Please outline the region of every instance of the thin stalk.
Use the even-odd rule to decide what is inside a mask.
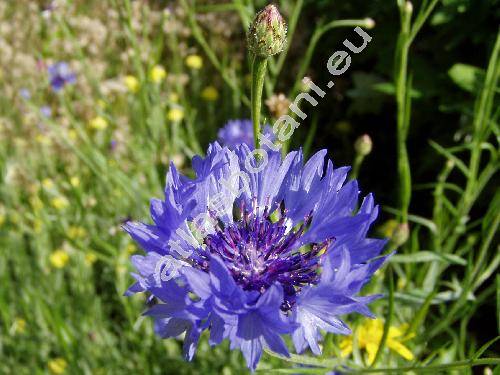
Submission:
[[[338,20],[332,21],[324,25],[317,27],[314,32],[310,40],[305,54],[301,62],[296,78],[295,83],[291,91],[290,97],[294,97],[299,90],[301,82],[304,77],[311,62],[314,52],[321,37],[331,30],[336,28],[345,27],[357,27],[355,26],[366,27],[367,25],[367,19],[349,19],[347,20]]]
[[[297,0],[292,12],[288,26],[288,41],[285,46],[283,50],[280,54],[274,67],[275,68],[270,70],[274,77],[272,81],[271,88],[271,92],[275,86],[280,73],[284,65],[287,55],[289,49],[293,39],[294,34],[301,12],[303,5],[304,0]]]
[[[451,325],[457,318],[456,313],[462,308],[464,303],[466,303],[469,292],[474,290],[473,289],[476,278],[484,263],[489,249],[500,223],[500,215],[496,215],[494,221],[491,225],[480,249],[478,257],[475,261],[473,270],[467,275],[462,291],[459,298],[455,302],[443,318],[429,333],[426,337],[431,338],[435,336]]]
[[[380,358],[384,349],[386,345],[387,340],[394,313],[394,277],[391,270],[389,268],[389,301],[387,317],[384,326],[383,334],[376,353],[375,357],[373,361],[370,365],[370,367],[374,367]]]
[[[190,6],[187,4],[186,0],[180,0],[182,6],[186,12],[188,16],[188,20],[193,36],[201,47],[208,58],[212,64],[221,75],[224,81],[232,90],[237,91],[245,105],[250,105],[250,101],[245,95],[240,92],[240,89],[237,84],[226,72],[220,61],[213,50],[209,45],[202,33],[200,28],[195,18],[194,13]]]
[[[397,163],[399,186],[399,191],[400,223],[408,223],[408,213],[411,196],[411,175],[408,154],[406,144],[409,124],[405,123],[408,118],[408,109],[409,95],[407,91],[408,87],[408,67],[409,51],[411,44],[409,37],[411,25],[411,16],[412,12],[411,8],[406,5],[409,3],[403,3],[401,7],[401,29],[397,45],[395,79],[397,110],[397,145],[398,165]]]
[[[364,159],[364,155],[357,153],[354,159],[352,167],[352,170],[349,177],[352,180],[356,179],[359,173],[359,171]]]
[[[255,149],[259,149],[259,141],[258,136],[260,133],[260,120],[262,100],[262,95],[264,82],[266,74],[267,64],[267,58],[255,56],[253,61],[252,68],[252,76],[251,99],[251,104],[252,118],[254,139]]]
[[[468,368],[476,366],[495,365],[500,364],[500,358],[483,358],[474,360],[473,359],[458,361],[446,364],[431,365],[423,366],[403,366],[395,368],[364,369],[350,371],[349,373],[354,374],[371,373],[392,374],[390,373],[400,374],[409,371],[422,372],[428,372],[435,373],[439,370],[447,370],[463,368]]]
[[[446,245],[444,247],[444,252],[450,252],[454,247],[460,236],[458,229],[460,220],[468,214],[477,197],[477,178],[483,149],[479,146],[483,140],[478,137],[485,134],[483,131],[487,126],[491,114],[493,98],[495,94],[495,90],[500,74],[500,63],[499,59],[500,49],[500,33],[499,31],[495,44],[488,66],[487,72],[484,85],[476,107],[476,115],[473,123],[474,129],[474,141],[475,146],[471,148],[471,154],[468,167],[469,173],[464,194],[457,206],[458,212],[451,227],[455,229],[452,234],[447,237]]]

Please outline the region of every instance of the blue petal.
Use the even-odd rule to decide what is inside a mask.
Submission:
[[[210,277],[207,273],[191,267],[184,267],[182,271],[183,275],[185,276],[188,283],[194,293],[203,300],[209,299],[212,295],[212,290],[210,284]]]

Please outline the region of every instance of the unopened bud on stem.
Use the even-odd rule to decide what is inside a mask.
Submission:
[[[362,156],[366,156],[371,153],[373,145],[373,143],[371,137],[367,134],[363,134],[365,135],[360,136],[355,142],[354,146],[356,153]]]
[[[409,1],[408,1],[405,3],[404,10],[407,14],[412,14],[413,10],[413,6],[411,2]]]
[[[410,233],[409,225],[406,223],[401,223],[395,228],[393,233],[392,236],[392,241],[396,247],[401,246],[405,243],[406,243],[409,237]]]
[[[368,18],[364,19],[364,24],[361,26],[367,29],[371,29],[375,27],[375,21],[371,18]]]
[[[257,14],[248,31],[247,36],[247,41],[248,47],[253,54],[263,58],[267,58],[281,52],[284,48],[286,41],[287,26],[283,18],[275,5],[268,5]]]

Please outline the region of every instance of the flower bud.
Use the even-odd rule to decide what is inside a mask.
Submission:
[[[366,134],[365,134],[361,136],[355,141],[355,142],[354,146],[356,153],[362,156],[366,156],[371,153],[373,145],[373,144],[372,140],[370,136]]]
[[[410,232],[409,225],[406,223],[401,223],[395,228],[391,239],[395,246],[400,246],[407,242]]]
[[[413,10],[413,6],[411,2],[409,1],[407,1],[404,6],[404,11],[408,14],[412,14]]]
[[[260,57],[266,58],[281,52],[286,44],[286,39],[287,27],[285,22],[275,5],[268,5],[257,14],[247,33],[247,41],[248,47],[252,53]]]
[[[364,24],[361,26],[368,29],[371,29],[375,27],[375,21],[371,18],[365,18],[364,20]]]

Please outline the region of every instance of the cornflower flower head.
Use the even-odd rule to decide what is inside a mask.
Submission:
[[[205,330],[210,331],[209,344],[216,345],[228,338],[232,349],[240,349],[250,369],[255,370],[265,347],[284,356],[289,356],[289,350],[283,340],[283,335],[291,335],[296,351],[302,352],[309,347],[318,355],[323,331],[349,335],[350,329],[338,316],[354,312],[372,316],[367,304],[380,296],[358,296],[358,292],[387,258],[378,256],[387,241],[367,238],[369,228],[379,213],[371,194],[365,196],[358,210],[358,183],[354,180],[346,182],[349,167],[334,168],[330,159],[325,163],[326,150],[319,151],[304,164],[302,151],[292,152],[282,158],[279,152],[267,152],[267,162],[256,168],[251,159],[251,149],[243,143],[231,150],[214,143],[209,146],[206,157],[195,156],[191,162],[196,176],[192,179],[181,176],[172,163],[168,172],[164,200],[152,199],[151,206],[152,225],[128,221],[123,227],[147,253],[130,258],[138,273],[133,274],[136,281],[125,294],[148,292],[150,308],[145,314],[154,317],[155,332],[163,338],[176,337],[185,331],[184,354],[188,360],[192,359],[201,333]]]
[[[52,110],[50,106],[43,106],[40,108],[40,112],[42,116],[46,118],[50,118],[52,115]]]
[[[232,149],[241,144],[246,144],[250,148],[254,149],[254,139],[252,121],[249,119],[237,119],[228,121],[218,132],[218,139],[221,144]],[[263,133],[273,142],[275,138],[271,128],[268,124],[263,127]]]
[[[53,64],[48,67],[49,81],[53,91],[58,92],[63,89],[65,85],[70,84],[74,84],[76,81],[76,76],[70,69],[69,65],[65,62],[58,62]]]
[[[30,90],[26,88],[21,88],[23,89],[20,89],[19,93],[22,98],[26,100],[30,100],[31,98],[31,94]]]

